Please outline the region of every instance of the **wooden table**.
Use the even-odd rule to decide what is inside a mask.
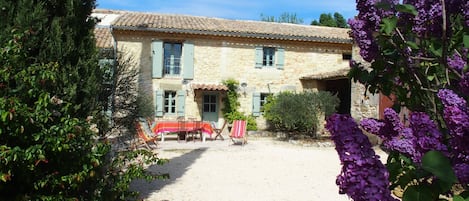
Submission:
[[[198,121],[200,122],[192,121],[160,121],[162,122],[157,122],[152,129],[152,132],[157,135],[161,135],[161,140],[163,143],[164,139],[164,135],[170,133],[189,132],[201,129],[200,130],[202,133],[202,139],[204,143],[205,141],[206,135],[210,135],[210,139],[213,132],[213,128],[209,122]],[[181,123],[185,124],[182,126],[180,126],[180,122]]]

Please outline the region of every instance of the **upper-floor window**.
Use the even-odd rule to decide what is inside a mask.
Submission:
[[[152,73],[152,78],[175,77],[181,77],[185,79],[194,79],[194,44],[189,41],[180,42],[156,40],[152,42],[151,47],[152,63],[151,61]]]
[[[179,75],[181,71],[181,62],[182,48],[182,44],[180,43],[175,43],[165,42],[164,45],[164,56],[163,60],[164,64],[164,75]]]
[[[176,91],[165,91],[164,94],[164,113],[167,114],[175,114],[176,112]]]
[[[275,62],[275,48],[271,47],[263,47],[263,61],[262,65],[266,67],[270,67],[274,66]]]
[[[275,67],[278,69],[283,69],[284,65],[284,52],[285,52],[284,48],[278,47],[256,47],[255,50],[255,59],[256,59],[255,63],[255,67],[258,68],[270,68]]]

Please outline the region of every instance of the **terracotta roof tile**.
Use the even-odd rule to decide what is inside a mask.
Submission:
[[[227,91],[228,89],[225,85],[221,84],[191,84],[192,89],[195,90],[199,90],[216,91]]]
[[[109,28],[95,28],[94,31],[96,42],[96,46],[99,48],[113,48],[112,37],[112,35]]]
[[[265,22],[261,21],[233,20],[217,18],[182,15],[132,12],[123,12],[119,18],[114,21],[113,28],[123,30],[138,30],[164,32],[179,33],[187,33],[207,35],[258,38],[286,40],[311,41],[343,43],[352,43],[348,33],[349,29],[318,26],[303,25],[284,23]]]
[[[345,78],[349,72],[350,70],[351,69],[347,67],[347,68],[338,69],[334,71],[328,72],[318,73],[311,75],[301,77],[300,79],[307,80],[324,80],[341,78]]]

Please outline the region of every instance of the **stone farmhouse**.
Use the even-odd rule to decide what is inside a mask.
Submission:
[[[337,93],[341,101],[339,112],[352,114],[355,118],[370,117],[378,117],[378,98],[374,96],[364,96],[364,86],[351,82],[346,76],[349,70],[349,62],[352,58],[358,59],[358,51],[348,34],[349,29],[257,21],[237,20],[195,16],[108,10],[95,10],[93,15],[101,19],[101,23],[95,30],[98,47],[122,52],[134,59],[135,67],[140,69],[139,86],[140,93],[147,95],[153,106],[155,118],[159,119],[194,118],[201,120],[223,123],[223,98],[226,94],[227,88],[221,83],[226,79],[235,79],[241,84],[239,88],[241,112],[256,117],[259,129],[267,128],[261,112],[267,96],[284,91],[323,90]]]

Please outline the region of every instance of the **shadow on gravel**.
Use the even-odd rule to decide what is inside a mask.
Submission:
[[[163,165],[153,165],[148,167],[147,170],[153,173],[162,174],[169,173],[169,179],[165,180],[155,180],[151,182],[148,182],[144,180],[139,180],[133,181],[131,185],[131,189],[139,192],[140,193],[139,197],[142,199],[145,199],[149,197],[151,193],[159,190],[164,188],[165,186],[173,183],[185,173],[194,162],[196,160],[208,149],[206,148],[200,148],[192,150],[173,150],[176,151],[190,151],[179,156],[171,159],[170,158],[169,162]]]

